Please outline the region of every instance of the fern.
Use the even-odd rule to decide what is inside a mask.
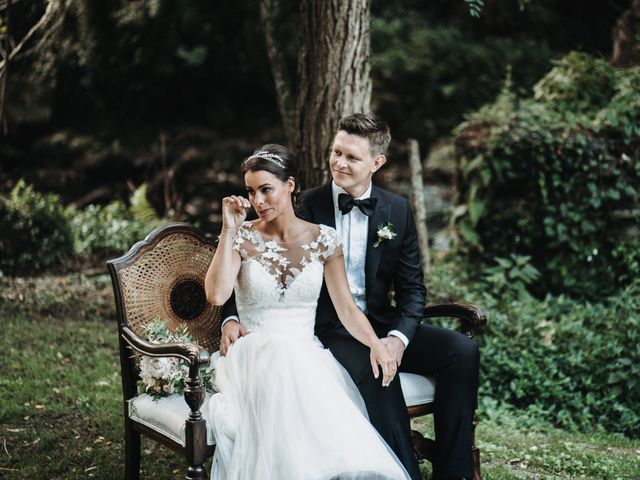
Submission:
[[[151,223],[158,222],[159,220],[158,216],[153,208],[150,204],[147,198],[147,185],[143,183],[133,192],[130,198],[130,211],[133,215],[133,219],[146,223]]]

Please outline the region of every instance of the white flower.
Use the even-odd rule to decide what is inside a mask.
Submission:
[[[387,240],[392,240],[397,237],[397,233],[392,230],[393,226],[390,222],[385,225],[380,224],[378,227],[377,234],[378,237],[376,241],[373,245],[374,248],[378,247],[382,241]]]
[[[377,232],[379,237],[385,239],[391,239],[395,238],[396,234],[389,229],[389,227],[385,226]]]
[[[147,393],[155,399],[175,393],[182,393],[189,374],[189,368],[186,361],[173,357],[153,357],[140,355],[138,362],[140,380],[139,384],[141,391]],[[170,331],[162,319],[157,318],[144,327],[143,334],[151,343],[189,342],[193,344],[193,340],[189,335],[185,326],[179,328],[174,331]],[[210,380],[212,376],[211,369],[200,371],[207,391],[212,391],[212,386]]]
[[[171,376],[176,366],[169,357],[155,357],[143,356],[140,362],[140,376],[143,378],[168,380]]]

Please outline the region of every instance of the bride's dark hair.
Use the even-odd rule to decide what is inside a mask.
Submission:
[[[272,174],[285,183],[289,178],[293,178],[295,185],[294,190],[291,195],[294,208],[298,208],[300,196],[302,189],[297,177],[297,163],[295,158],[287,148],[278,144],[265,144],[257,149],[242,162],[242,175],[248,171],[266,171]]]

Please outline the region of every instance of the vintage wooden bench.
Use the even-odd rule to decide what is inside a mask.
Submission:
[[[215,240],[194,227],[183,223],[172,223],[158,228],[132,247],[124,256],[107,262],[112,281],[116,303],[120,357],[124,400],[123,405],[125,425],[125,479],[139,479],[140,471],[140,447],[142,434],[184,455],[187,463],[186,479],[208,479],[205,465],[214,452],[215,444],[211,429],[207,428],[206,403],[209,397],[199,376],[199,370],[208,366],[211,352],[218,350],[221,320],[219,308],[207,304],[204,289],[204,278],[215,250]],[[182,358],[189,363],[189,376],[184,396],[172,395],[155,401],[146,394],[139,395],[137,389],[138,374],[132,351],[151,356],[170,356]],[[435,386],[435,379],[401,372],[400,379],[409,414],[413,417],[433,413]],[[486,324],[486,319],[482,311],[475,306],[456,303],[428,306],[425,310],[425,318],[440,317],[454,317],[460,319],[462,331],[470,336],[473,329]],[[141,336],[142,328],[157,317],[163,318],[171,329],[185,324],[196,344],[151,344]],[[419,457],[430,459],[434,441],[414,431],[414,446]],[[479,451],[474,446],[475,480],[480,480]]]

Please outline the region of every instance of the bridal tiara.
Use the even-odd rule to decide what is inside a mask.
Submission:
[[[285,163],[281,156],[275,154],[268,151],[258,151],[247,158],[244,162],[245,164],[251,160],[256,158],[260,158],[274,163],[283,169],[287,169]]]

